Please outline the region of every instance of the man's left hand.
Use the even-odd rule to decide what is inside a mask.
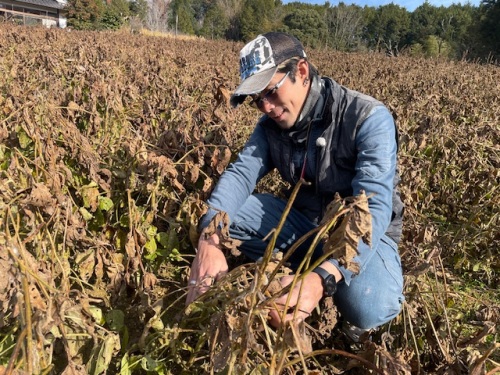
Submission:
[[[270,320],[270,324],[276,328],[285,322],[295,319],[303,320],[308,317],[319,303],[323,295],[323,287],[321,278],[317,273],[310,272],[305,277],[302,282],[298,282],[290,292],[278,298],[274,301],[276,309],[272,309],[269,313]],[[284,276],[279,280],[283,288],[292,283],[294,276]],[[284,312],[285,305],[290,295],[291,294],[287,313]],[[300,288],[303,281],[304,285]]]

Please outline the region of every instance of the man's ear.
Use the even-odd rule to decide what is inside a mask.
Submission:
[[[303,80],[309,77],[309,64],[306,59],[302,59],[298,62],[297,67],[297,71],[299,75],[299,79]]]

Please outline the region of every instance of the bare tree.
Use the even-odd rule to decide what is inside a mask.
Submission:
[[[357,45],[361,31],[363,16],[359,7],[355,6],[347,6],[343,3],[340,3],[339,5],[330,9],[328,15],[327,21],[332,47],[338,50],[347,50]]]
[[[146,24],[147,28],[153,31],[158,31],[165,32],[169,31],[168,22],[170,7],[171,0],[148,0],[148,11],[146,19]]]

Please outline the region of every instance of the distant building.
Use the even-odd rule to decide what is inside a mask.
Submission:
[[[56,27],[65,28],[67,25],[66,11],[64,10],[67,0],[0,0],[0,21],[11,21],[25,25],[43,25],[49,27]]]

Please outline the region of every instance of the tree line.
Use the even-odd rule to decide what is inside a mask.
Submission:
[[[500,0],[482,0],[479,6],[455,4],[448,7],[432,5],[426,1],[412,12],[394,3],[377,7],[350,5],[341,2],[335,5],[329,2],[319,5],[296,2],[285,4],[278,0],[68,0],[68,24],[77,29],[118,29],[128,24],[133,28],[144,28],[155,31],[192,35],[213,39],[226,39],[236,41],[248,41],[258,34],[273,30],[289,32],[298,37],[306,46],[314,48],[332,48],[342,51],[377,51],[396,56],[401,53],[405,53],[420,56],[475,59],[483,61],[496,62],[500,59]]]

